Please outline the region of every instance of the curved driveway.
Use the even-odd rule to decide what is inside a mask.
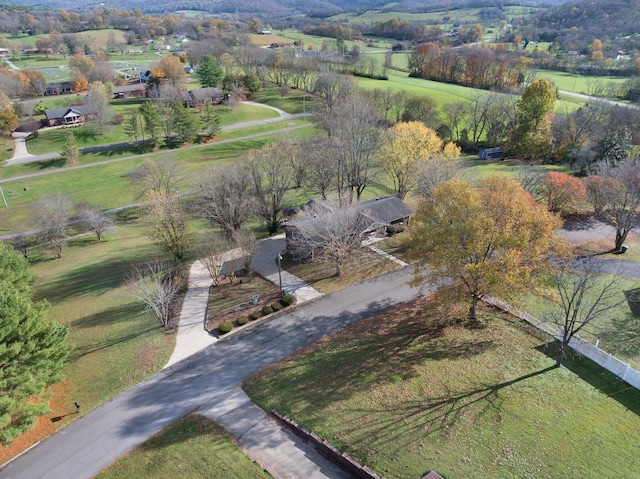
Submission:
[[[417,297],[421,291],[406,284],[413,276],[411,268],[404,268],[338,291],[266,322],[246,329],[170,367],[109,401],[63,429],[0,469],[0,477],[7,479],[37,478],[42,479],[75,479],[90,478],[145,440],[185,414],[223,397],[250,375],[306,345],[340,328]]]

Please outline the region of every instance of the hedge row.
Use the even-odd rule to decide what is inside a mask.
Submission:
[[[295,301],[295,297],[291,294],[285,294],[282,299],[264,307],[260,310],[255,311],[246,316],[245,315],[238,317],[237,322],[238,326],[244,325],[251,321],[257,320],[261,317],[268,315],[281,310],[286,307],[292,305]],[[232,322],[224,322],[218,325],[218,333],[222,335],[231,331],[234,326]]]

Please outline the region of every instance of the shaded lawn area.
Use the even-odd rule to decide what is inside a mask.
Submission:
[[[249,378],[244,384],[248,394],[265,410],[277,409],[389,479],[420,478],[432,468],[448,479],[479,477],[506,478],[628,478],[640,470],[640,459],[636,453],[640,445],[640,393],[587,360],[571,355],[563,368],[553,369],[556,343],[521,322],[483,308],[481,312],[483,327],[472,330],[446,319],[447,308],[439,308],[423,298],[341,330]]]
[[[62,258],[56,259],[34,247],[30,251],[31,266],[38,279],[35,288],[35,300],[48,300],[51,305],[47,316],[69,327],[69,341],[73,346],[63,373],[66,380],[53,388],[52,412],[40,418],[34,428],[0,451],[0,464],[25,448],[52,433],[54,429],[78,417],[72,402],[77,401],[81,404],[81,413],[88,411],[160,370],[169,358],[175,343],[175,335],[162,329],[155,318],[143,311],[144,306],[130,294],[123,281],[134,262],[143,262],[162,254],[146,237],[146,229],[133,218],[130,223],[120,223],[115,234],[107,236],[105,241],[98,243],[95,236],[85,236],[72,239]]]
[[[575,245],[574,249],[576,256],[594,256],[600,259],[620,260],[640,262],[640,235],[636,233],[630,233],[627,238],[624,244],[628,246],[627,252],[623,254],[613,254],[611,251],[615,245],[614,237],[606,238],[600,238],[580,243]],[[640,272],[640,264],[639,269]]]
[[[155,478],[159,479],[170,478],[215,478],[222,479],[233,478],[244,479],[272,477],[255,462],[245,455],[233,441],[233,437],[214,422],[203,416],[195,414],[191,414],[172,424],[117,461],[99,474],[96,478],[105,479]]]
[[[339,289],[399,268],[397,264],[387,259],[365,247],[362,247],[352,253],[348,259],[341,265],[341,276],[335,276],[335,264],[325,259],[321,252],[316,252],[316,259],[311,262],[293,262],[288,254],[283,257],[282,268],[306,282],[317,290],[323,293],[328,293]]]

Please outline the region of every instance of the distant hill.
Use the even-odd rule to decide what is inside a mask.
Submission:
[[[580,50],[585,48],[596,38],[604,41],[618,39],[618,43],[622,44],[622,38],[631,35],[640,33],[640,0],[583,0],[572,1],[555,6],[533,16],[528,21],[529,25],[523,25],[523,29],[535,32],[543,41],[554,41],[561,44],[567,49]]]
[[[193,10],[216,14],[230,14],[244,17],[257,16],[273,20],[289,16],[302,14],[314,17],[326,17],[345,12],[355,12],[376,9],[384,9],[388,11],[419,12],[440,9],[444,10],[466,6],[475,7],[493,7],[501,5],[551,5],[564,0],[452,0],[402,0],[398,2],[390,2],[388,0],[225,0],[106,0],[102,2],[93,0],[2,0],[5,4],[83,11],[107,8],[122,10],[139,10],[146,13],[170,13],[179,10]]]

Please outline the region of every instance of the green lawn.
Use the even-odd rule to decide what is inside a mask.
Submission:
[[[625,78],[619,78],[599,76],[589,76],[549,70],[536,70],[536,78],[545,78],[549,80],[560,90],[568,91],[585,94],[592,94],[595,88],[604,88],[605,90],[610,86],[619,87],[628,80]]]
[[[479,477],[506,478],[607,478],[632,477],[640,468],[637,451],[640,446],[640,393],[585,359],[570,356],[564,368],[554,369],[555,344],[518,321],[483,310],[481,328],[471,329],[451,323],[443,309],[423,301],[403,306],[337,332],[250,378],[244,385],[249,394],[265,411],[273,408],[289,416],[386,478],[419,479],[432,468],[448,479]]]
[[[146,479],[185,478],[238,479],[267,478],[271,476],[241,451],[230,435],[214,422],[200,415],[192,414],[172,424],[103,471],[96,477],[100,479]]]

